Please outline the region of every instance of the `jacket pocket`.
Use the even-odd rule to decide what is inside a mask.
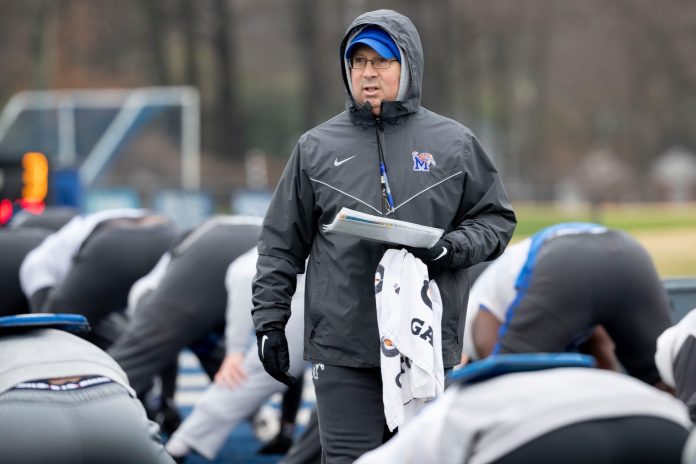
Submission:
[[[442,333],[443,347],[444,351],[455,349],[460,345],[463,335],[469,285],[469,273],[468,269],[458,269],[441,274],[438,284],[440,290],[443,303]]]
[[[307,297],[305,310],[308,316],[305,320],[309,326],[305,328],[305,335],[311,339],[315,338],[319,327],[324,317],[324,309],[321,302],[321,295],[324,295],[327,283],[325,273],[320,272],[308,273],[306,279],[307,291],[306,293]],[[316,270],[321,260],[317,260],[314,267]]]

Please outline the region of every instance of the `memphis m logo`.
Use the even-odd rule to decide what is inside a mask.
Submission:
[[[435,167],[436,163],[432,154],[428,153],[420,153],[416,151],[412,151],[412,157],[414,161],[413,171],[418,171],[429,172],[431,164]]]

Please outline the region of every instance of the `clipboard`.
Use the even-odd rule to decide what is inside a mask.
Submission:
[[[336,216],[330,224],[322,225],[322,231],[341,233],[365,239],[387,243],[418,248],[429,248],[435,245],[444,233],[443,229],[429,227],[414,223],[367,214],[344,207]]]

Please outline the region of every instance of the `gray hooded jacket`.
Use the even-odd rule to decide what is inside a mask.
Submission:
[[[444,229],[444,237],[453,247],[450,268],[436,278],[443,300],[442,339],[444,365],[449,368],[459,362],[470,281],[468,267],[483,261],[494,259],[504,250],[514,231],[516,220],[496,170],[471,130],[456,122],[420,107],[423,54],[418,32],[408,18],[387,9],[362,14],[351,24],[340,46],[342,72],[348,94],[346,110],[323,124],[305,133],[298,141],[277,187],[264,221],[258,247],[257,273],[253,283],[253,318],[257,333],[273,329],[283,329],[290,315],[290,305],[298,274],[303,272],[307,256],[305,307],[305,358],[315,362],[354,367],[375,367],[380,365],[380,346],[376,316],[374,278],[377,265],[389,245],[323,231],[321,225],[331,223],[342,207],[385,216],[377,151],[382,148],[395,208],[388,217]],[[408,87],[400,100],[382,103],[380,120],[373,117],[369,103],[359,106],[352,97],[344,54],[349,39],[366,25],[377,25],[389,32],[405,56],[401,73],[407,72]]]

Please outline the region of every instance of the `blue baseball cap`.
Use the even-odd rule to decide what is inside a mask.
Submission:
[[[395,59],[400,62],[401,60],[400,53],[397,45],[388,33],[379,27],[373,26],[368,26],[353,38],[346,50],[345,57],[350,59],[354,50],[357,45],[362,44],[366,45],[373,49],[382,57],[390,59]]]

